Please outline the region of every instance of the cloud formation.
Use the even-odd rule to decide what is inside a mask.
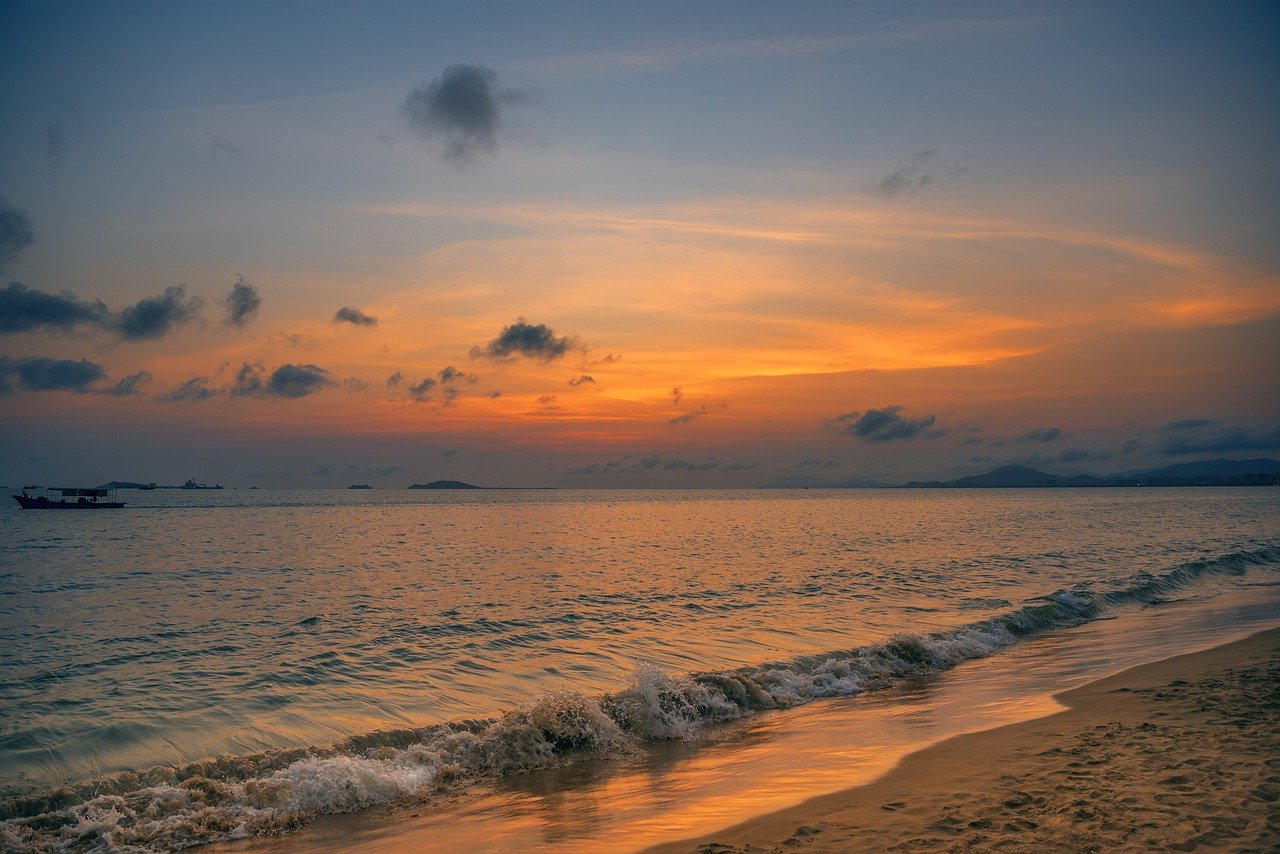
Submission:
[[[668,419],[668,424],[673,425],[680,425],[689,424],[708,413],[708,408],[706,404],[703,404],[698,408],[684,413],[678,416]]]
[[[838,430],[863,442],[881,443],[898,440],[910,440],[920,437],[927,439],[935,439],[947,434],[945,429],[931,430],[937,418],[931,414],[916,418],[908,418],[901,415],[902,406],[894,404],[879,409],[871,408],[862,413],[855,411],[838,416],[829,423]]]
[[[1013,440],[1020,443],[1029,442],[1050,442],[1055,441],[1063,437],[1063,431],[1057,427],[1050,427],[1048,428],[1035,428]]]
[[[313,364],[283,364],[268,374],[261,364],[244,363],[235,375],[230,391],[233,396],[271,397],[289,399],[298,399],[337,385],[328,371]]]
[[[0,334],[9,334],[29,332],[41,329],[58,329],[67,332],[80,325],[110,327],[110,314],[105,305],[99,301],[89,302],[80,299],[70,292],[51,294],[28,288],[19,282],[12,282],[0,291]]]
[[[472,348],[471,358],[486,357],[498,359],[512,358],[518,356],[549,362],[563,357],[576,343],[569,336],[558,336],[545,324],[530,324],[521,316],[516,322],[503,328],[499,336],[489,342],[483,349],[478,347]]]
[[[141,394],[140,386],[150,381],[154,377],[148,372],[143,370],[127,376],[118,381],[114,386],[101,390],[101,394],[109,396],[132,396]]]
[[[222,392],[208,386],[209,378],[204,376],[198,376],[187,380],[174,389],[166,393],[158,395],[153,399],[163,402],[178,402],[201,403],[214,397]]]
[[[1280,448],[1280,424],[1267,428],[1250,428],[1228,425],[1216,420],[1200,419],[1188,419],[1169,423],[1157,429],[1157,444],[1161,454],[1168,456],[1209,453],[1231,453],[1245,451],[1269,450]]]
[[[366,313],[358,308],[349,306],[345,306],[336,311],[332,323],[348,323],[357,326],[373,327],[377,325],[377,318]]]
[[[664,457],[654,454],[638,458],[628,454],[620,458],[602,463],[592,463],[569,469],[568,474],[575,475],[637,474],[648,472],[657,472],[746,471],[761,467],[763,463],[752,461],[723,461],[714,456],[702,461],[688,461],[678,458]]]
[[[237,275],[237,282],[233,284],[232,289],[225,299],[227,314],[225,321],[225,325],[242,328],[255,318],[259,311],[262,300],[255,286],[245,281],[242,276]]]
[[[411,397],[415,402],[425,402],[431,399],[430,394],[432,388],[437,385],[436,379],[425,377],[418,383],[409,387],[407,390]]]
[[[63,126],[58,122],[52,122],[46,128],[44,150],[45,158],[55,171],[64,163],[69,146],[68,140]]]
[[[40,357],[10,358],[0,356],[0,394],[7,394],[17,389],[40,392],[57,391],[85,394],[94,392],[93,384],[106,377],[102,365],[86,360],[56,359]]]
[[[911,197],[936,181],[933,173],[926,168],[929,162],[936,158],[938,152],[934,149],[923,149],[916,152],[906,161],[900,161],[894,169],[877,180],[866,185],[864,189],[867,193],[886,200],[890,200],[905,195]]]
[[[114,327],[124,340],[151,340],[161,338],[177,325],[191,321],[197,317],[203,302],[196,296],[187,297],[184,285],[167,286],[161,295],[144,298],[137,303],[122,310],[114,320]]]
[[[487,66],[475,64],[459,64],[447,67],[441,76],[412,90],[402,106],[401,112],[411,128],[430,143],[442,143],[441,157],[456,166],[462,166],[474,159],[477,154],[494,154],[497,150],[497,135],[503,123],[504,108],[529,100],[529,94],[517,90],[503,89],[499,84],[496,72]]]
[[[583,374],[576,378],[568,380],[568,385],[575,387],[586,384],[595,384],[596,382],[591,375]]]
[[[0,270],[5,269],[18,254],[34,243],[34,231],[30,220],[25,212],[0,200]]]

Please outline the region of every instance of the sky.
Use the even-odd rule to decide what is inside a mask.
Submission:
[[[1271,3],[753,3],[10,3],[0,12],[0,484],[215,481],[238,487],[395,486],[447,478],[500,487],[742,487],[949,479],[1017,462],[1056,473],[1112,473],[1198,459],[1280,456],[1280,58],[1280,11]]]

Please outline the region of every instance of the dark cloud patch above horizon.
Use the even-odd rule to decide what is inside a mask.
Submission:
[[[132,341],[160,339],[175,326],[189,322],[198,316],[203,304],[197,296],[187,296],[184,285],[172,285],[165,288],[163,293],[157,296],[142,298],[139,302],[120,311],[114,320],[113,325],[123,339]]]
[[[529,100],[529,93],[501,87],[495,70],[481,64],[456,64],[448,67],[439,77],[410,91],[401,108],[401,113],[412,130],[429,143],[440,146],[441,157],[456,167],[464,166],[480,154],[495,154],[497,150],[497,136],[503,124],[503,115],[506,108]]]
[[[1048,428],[1034,428],[1018,437],[1014,441],[1019,443],[1032,442],[1051,442],[1061,439],[1064,435],[1062,430],[1057,427],[1050,427]]]
[[[893,404],[880,408],[870,408],[863,412],[854,411],[836,417],[829,422],[832,427],[863,442],[879,443],[920,438],[935,439],[947,434],[946,429],[931,429],[937,418],[932,414],[910,419],[900,414],[903,409],[902,405]]]
[[[416,402],[425,402],[431,399],[431,390],[437,385],[437,381],[430,377],[424,377],[420,382],[408,387],[407,391],[411,397]]]
[[[569,386],[575,387],[586,384],[596,384],[595,380],[591,375],[583,374],[576,378],[571,379],[567,381]]]
[[[11,334],[35,331],[39,329],[54,329],[69,331],[80,325],[104,327],[110,325],[110,314],[106,306],[99,301],[90,302],[82,300],[70,292],[52,294],[29,288],[19,282],[11,282],[0,291],[0,334]]]
[[[41,357],[9,358],[0,356],[0,394],[8,394],[17,389],[36,392],[64,391],[79,394],[94,393],[93,384],[105,378],[106,374],[102,365],[87,360],[57,359]]]
[[[205,376],[197,376],[187,380],[171,391],[155,396],[155,400],[163,402],[179,402],[200,403],[219,395],[221,391],[208,386],[209,378]]]
[[[141,395],[140,386],[150,382],[153,377],[149,372],[142,370],[121,379],[115,385],[100,391],[103,395],[119,397]]]
[[[913,196],[937,181],[931,162],[937,158],[938,153],[936,149],[923,149],[917,151],[905,161],[900,161],[893,170],[864,186],[865,192],[886,200],[890,200],[903,196]]]
[[[521,357],[550,362],[561,358],[576,345],[574,339],[568,336],[557,336],[551,328],[544,324],[530,324],[521,316],[516,322],[504,327],[498,337],[487,343],[484,348],[473,347],[470,354],[472,358],[487,357],[497,359]]]
[[[620,458],[602,463],[592,463],[568,469],[568,475],[642,474],[641,473],[718,471],[723,472],[746,471],[759,468],[764,464],[756,461],[725,461],[713,456],[701,461],[689,461],[672,457],[663,457],[656,454],[640,457],[627,454]]]
[[[15,257],[34,243],[35,237],[33,226],[26,213],[0,199],[0,271],[4,270]]]
[[[350,306],[344,306],[336,311],[332,323],[348,323],[356,326],[369,327],[376,326],[378,322],[377,318],[364,312],[358,308]]]
[[[682,425],[689,424],[702,417],[708,414],[708,406],[704,404],[695,409],[669,419],[667,423],[671,425]]]
[[[51,122],[46,127],[44,146],[45,157],[51,168],[55,171],[61,167],[65,161],[69,148],[69,141],[63,125],[59,122]]]
[[[267,398],[299,399],[338,385],[331,377],[329,371],[312,364],[283,364],[269,373],[261,364],[244,363],[236,373],[230,391],[233,396],[249,396]]]
[[[1156,431],[1157,446],[1160,453],[1166,456],[1206,453],[1228,453],[1269,450],[1280,448],[1280,425],[1261,428],[1251,428],[1229,425],[1217,420],[1203,419],[1187,419],[1167,423]]]
[[[813,467],[818,467],[828,469],[840,467],[844,464],[835,460],[820,458],[806,458],[792,466],[793,469],[799,469]]]
[[[244,280],[242,276],[237,275],[237,281],[232,285],[232,289],[225,299],[227,315],[224,321],[226,325],[238,328],[242,328],[257,316],[261,306],[262,301],[256,287]]]

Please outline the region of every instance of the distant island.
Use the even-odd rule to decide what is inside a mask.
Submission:
[[[486,488],[460,481],[452,480],[439,480],[423,484],[411,484],[407,489],[431,489],[448,490],[471,489],[482,489]]]
[[[1267,459],[1244,461],[1216,460],[1177,464],[1155,469],[1123,472],[1101,477],[1085,474],[1071,476],[1051,474],[1020,465],[1006,465],[981,475],[964,477],[949,481],[914,481],[904,484],[903,488],[940,488],[1141,487],[1232,486],[1274,486],[1280,483],[1280,462]]]
[[[1005,465],[984,474],[963,477],[947,481],[913,481],[903,484],[886,484],[865,480],[849,480],[834,483],[801,477],[786,477],[764,484],[761,488],[788,489],[860,489],[893,488],[923,489],[1012,488],[1253,486],[1280,486],[1280,461],[1265,459],[1239,461],[1219,459],[1174,464],[1154,469],[1139,469],[1098,476],[1089,474],[1057,475],[1016,464]]]

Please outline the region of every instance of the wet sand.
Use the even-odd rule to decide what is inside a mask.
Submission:
[[[699,852],[703,854],[811,851],[1007,851],[1190,850],[1275,851],[1280,845],[1280,629],[1272,629],[1235,643],[1134,668],[1056,696],[1069,709],[1047,717],[954,738],[911,755],[879,780],[692,839],[651,848],[650,852]]]

